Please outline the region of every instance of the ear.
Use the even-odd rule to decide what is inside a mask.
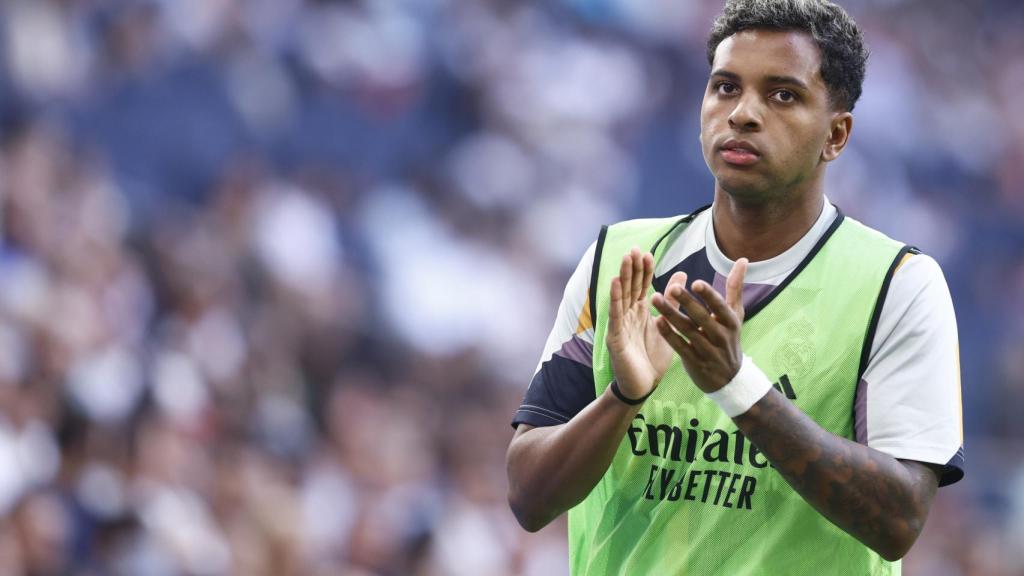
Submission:
[[[821,159],[825,162],[830,162],[838,158],[847,145],[852,130],[853,122],[853,115],[849,112],[840,112],[835,114],[830,122],[830,130],[828,138],[822,151]]]

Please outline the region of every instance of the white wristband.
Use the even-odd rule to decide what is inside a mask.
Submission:
[[[706,395],[712,400],[730,417],[734,417],[746,412],[772,388],[772,384],[766,375],[760,370],[749,356],[744,355],[740,370],[730,382],[720,389]]]

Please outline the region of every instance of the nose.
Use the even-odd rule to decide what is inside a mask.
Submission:
[[[757,96],[751,93],[748,93],[736,100],[736,104],[728,119],[730,127],[737,131],[746,132],[757,131],[761,129],[762,123],[760,104],[757,100]]]

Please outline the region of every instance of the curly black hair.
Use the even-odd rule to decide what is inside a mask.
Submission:
[[[834,108],[851,111],[861,94],[868,55],[861,32],[854,20],[839,6],[827,0],[728,0],[722,14],[714,21],[707,43],[707,61],[712,65],[716,49],[723,40],[736,33],[751,29],[789,30],[806,32],[814,39],[821,53],[821,75],[828,89],[831,103]]]

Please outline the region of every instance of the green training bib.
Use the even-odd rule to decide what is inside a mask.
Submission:
[[[901,563],[890,563],[821,516],[794,491],[724,413],[695,386],[677,358],[659,386],[634,419],[608,471],[584,501],[569,511],[570,564],[573,576],[646,575],[898,575]],[[828,431],[852,440],[854,398],[884,286],[907,247],[841,214],[807,257],[779,287],[747,312],[742,331],[742,348],[790,400]],[[593,368],[596,394],[601,395],[614,376],[605,341],[610,282],[618,273],[621,258],[632,246],[653,247],[656,261],[693,218],[627,221],[601,231],[590,300],[596,320]]]

